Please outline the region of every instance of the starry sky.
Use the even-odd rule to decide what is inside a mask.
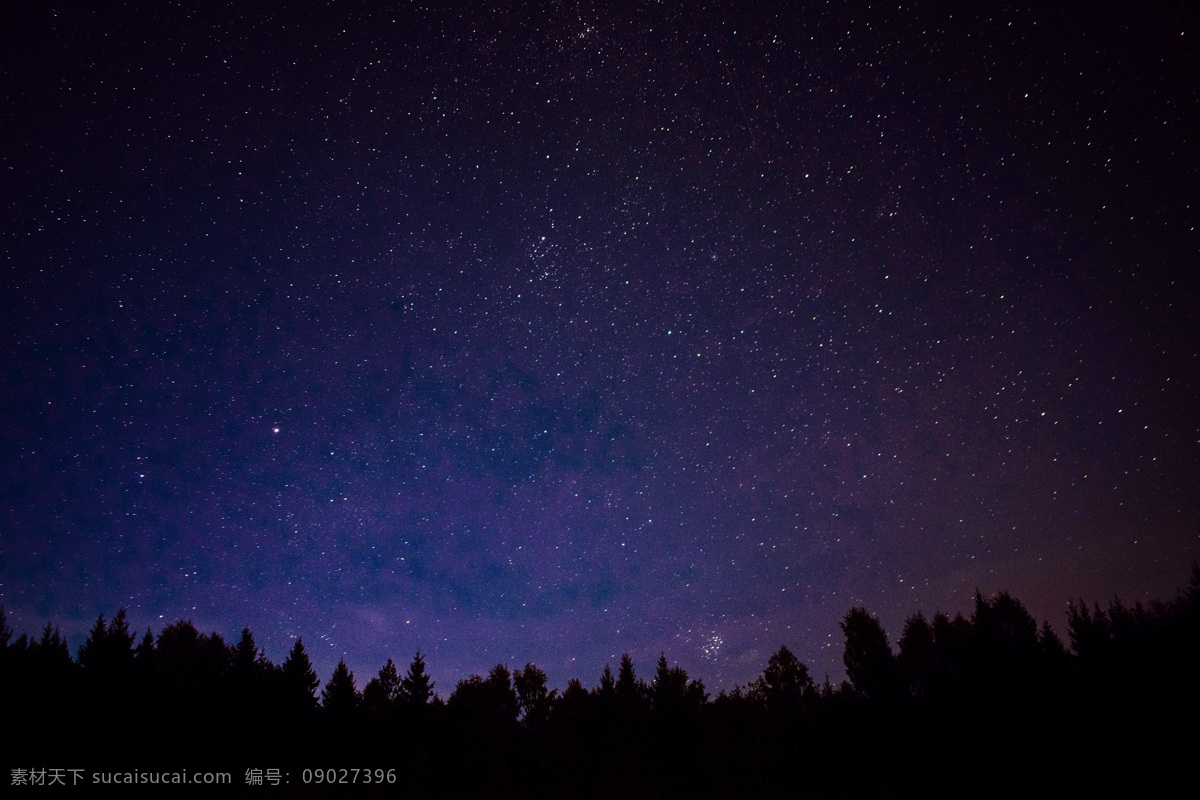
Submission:
[[[661,650],[714,690],[753,679],[785,643],[821,677],[842,678],[840,618],[865,603],[895,638],[912,611],[970,611],[973,592],[1008,589],[1063,632],[1067,598],[1169,599],[1200,551],[1200,365],[1197,311],[1200,54],[1182,2],[1068,13],[1049,4],[661,2],[606,3],[12,3],[0,15],[0,595],[18,632],[53,621],[78,645],[98,613],[124,608],[141,631],[183,618],[233,639],[247,625],[277,663],[301,635],[323,680],[343,655],[363,685],[388,656],[405,665],[419,647],[443,696],[467,673],[535,661],[558,688],[577,675],[589,686],[627,650],[646,676]]]

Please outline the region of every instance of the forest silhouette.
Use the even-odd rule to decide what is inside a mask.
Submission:
[[[787,646],[775,651],[756,680],[715,696],[663,654],[648,675],[639,674],[630,656],[603,667],[593,688],[574,678],[561,690],[548,688],[546,674],[532,663],[515,670],[504,664],[461,680],[442,699],[419,652],[402,671],[391,659],[361,687],[342,661],[323,687],[299,638],[280,665],[267,659],[247,628],[234,643],[183,620],[140,636],[130,630],[125,611],[97,619],[73,660],[61,632],[48,622],[37,636],[15,636],[0,606],[0,678],[4,699],[6,771],[54,760],[56,766],[119,769],[136,764],[161,769],[228,769],[240,785],[247,767],[278,768],[290,775],[288,787],[241,792],[279,796],[681,798],[1064,797],[1160,794],[1193,771],[1200,668],[1200,568],[1193,564],[1190,585],[1169,603],[1069,602],[1067,643],[1006,591],[989,598],[976,592],[971,616],[915,613],[907,619],[894,650],[881,623],[863,607],[850,608],[842,620],[846,682],[818,684]],[[394,769],[395,783],[330,787],[300,780],[304,769]]]

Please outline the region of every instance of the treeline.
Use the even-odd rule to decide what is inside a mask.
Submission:
[[[646,678],[625,654],[615,670],[606,665],[594,687],[573,678],[562,691],[548,688],[545,673],[532,664],[513,670],[503,664],[460,681],[443,701],[419,652],[403,671],[390,660],[361,687],[343,661],[322,687],[300,640],[280,665],[268,660],[245,628],[236,644],[181,621],[139,638],[130,630],[124,611],[98,619],[73,660],[60,632],[48,623],[38,637],[14,636],[0,608],[0,687],[9,742],[5,767],[143,763],[192,769],[281,768],[296,790],[303,768],[395,769],[396,785],[354,789],[358,795],[421,797],[745,797],[1114,796],[1126,791],[1144,794],[1187,774],[1194,757],[1200,650],[1200,568],[1193,566],[1190,587],[1169,604],[1069,603],[1067,643],[1006,592],[990,598],[977,594],[970,617],[914,614],[907,620],[894,651],[880,622],[863,608],[852,608],[841,621],[847,682],[818,684],[789,648],[779,647],[755,681],[716,696],[663,655]]]

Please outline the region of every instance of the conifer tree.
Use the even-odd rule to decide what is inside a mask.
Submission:
[[[106,636],[110,650],[110,655],[116,665],[120,668],[125,668],[132,659],[133,651],[134,634],[130,631],[125,608],[120,608],[115,616],[110,620]]]
[[[158,687],[154,674],[153,666],[155,661],[155,644],[153,635],[149,628],[133,652],[133,661],[131,665],[131,674],[135,685],[146,687],[152,687],[149,691],[157,691]]]
[[[688,687],[688,680],[686,672],[681,666],[670,667],[664,653],[660,653],[660,658],[657,663],[656,674],[651,684],[650,691],[651,700],[654,711],[661,713],[673,713],[681,707]]]
[[[31,670],[30,699],[39,697],[47,723],[58,714],[67,713],[73,700],[76,688],[73,681],[76,664],[71,660],[67,644],[59,629],[47,622],[39,640],[29,645],[27,664]]]
[[[40,639],[31,645],[29,649],[36,662],[47,669],[54,670],[69,671],[74,665],[70,657],[66,641],[62,636],[59,629],[47,622],[43,629]]]
[[[354,681],[354,676],[345,663],[344,659],[340,659],[332,675],[330,680],[322,690],[321,697],[323,710],[336,717],[346,717],[353,713],[359,705],[359,696]]]
[[[135,661],[148,663],[153,654],[154,646],[154,637],[149,627],[142,639],[134,650]]]
[[[250,628],[243,628],[239,641],[232,649],[230,654],[232,666],[231,672],[232,690],[231,699],[240,712],[244,713],[255,707],[261,708],[268,693],[271,674],[274,668],[261,649],[257,647]]]
[[[630,655],[626,652],[621,657],[615,689],[616,698],[624,705],[634,705],[640,698],[640,688],[637,681],[633,663]]]
[[[301,637],[297,639],[288,656],[281,665],[280,674],[285,704],[297,712],[311,712],[316,706],[316,691],[319,685],[319,679],[304,648]]]
[[[245,677],[254,673],[259,663],[260,653],[256,645],[251,631],[248,627],[242,629],[240,640],[233,650],[233,663],[235,676]]]
[[[427,673],[424,659],[419,650],[415,655],[405,676],[400,682],[399,695],[401,702],[407,705],[422,707],[429,703],[433,696],[434,683]]]
[[[90,630],[87,639],[80,647],[77,654],[77,662],[81,668],[89,672],[97,672],[103,664],[108,627],[102,612]]]
[[[601,697],[610,699],[615,696],[615,679],[610,667],[607,663],[603,670],[597,692]]]

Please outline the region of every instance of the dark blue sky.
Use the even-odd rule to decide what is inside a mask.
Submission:
[[[972,592],[1008,589],[1061,630],[1068,597],[1168,598],[1185,582],[1200,532],[1197,305],[1200,70],[1183,3],[1080,17],[1035,6],[677,3],[607,4],[290,4],[288,13],[236,4],[12,7],[0,16],[0,470],[0,597],[19,631],[54,621],[78,643],[97,614],[124,607],[141,630],[184,618],[233,638],[247,624],[275,661],[302,635],[324,680],[343,654],[363,684],[389,656],[404,664],[420,647],[444,697],[467,673],[534,660],[558,687],[576,675],[589,685],[627,649],[645,672],[661,650],[714,690],[752,679],[784,643],[821,675],[841,676],[839,619],[851,605],[866,604],[895,636],[912,611],[969,611]]]

